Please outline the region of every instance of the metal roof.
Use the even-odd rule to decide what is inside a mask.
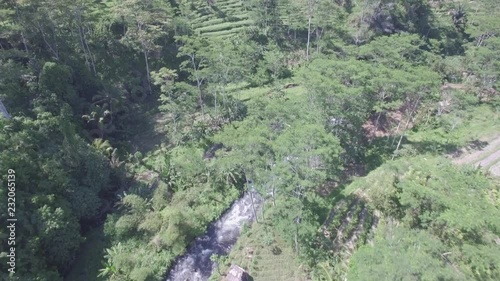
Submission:
[[[2,112],[2,114],[6,117],[4,118],[10,119],[11,117],[7,111],[1,100],[0,101],[0,112]]]

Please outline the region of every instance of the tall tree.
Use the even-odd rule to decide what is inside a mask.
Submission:
[[[198,94],[198,105],[201,109],[202,119],[205,115],[204,100],[206,80],[209,75],[209,72],[207,68],[209,65],[209,57],[210,45],[206,38],[198,37],[192,37],[182,36],[177,39],[182,45],[179,49],[178,57],[187,57],[187,59],[180,64],[182,70],[187,72],[190,76],[189,79],[195,83]]]
[[[132,48],[139,51],[143,54],[146,70],[147,85],[150,94],[152,93],[150,72],[151,72],[149,56],[153,53],[157,54],[161,51],[160,39],[166,36],[169,24],[171,20],[172,14],[170,4],[162,1],[154,0],[141,1],[139,0],[126,0],[124,1],[113,1],[110,3],[113,16],[115,21],[124,24],[124,33],[121,41]]]

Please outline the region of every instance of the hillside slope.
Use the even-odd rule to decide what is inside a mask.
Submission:
[[[193,1],[186,16],[190,21],[192,27],[195,34],[201,35],[205,37],[212,37],[224,39],[243,33],[247,27],[251,26],[253,22],[250,18],[250,13],[246,10],[242,1],[238,0],[218,0],[209,5],[209,1]]]

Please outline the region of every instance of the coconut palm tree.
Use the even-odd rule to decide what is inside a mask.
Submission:
[[[449,10],[448,15],[451,15],[453,23],[454,23],[455,27],[461,30],[464,30],[467,22],[467,15],[464,9],[460,4],[458,8],[459,9],[453,9]]]

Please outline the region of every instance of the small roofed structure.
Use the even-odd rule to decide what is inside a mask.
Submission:
[[[11,117],[7,111],[1,100],[0,101],[0,111],[6,119],[10,119]]]
[[[250,277],[248,273],[242,268],[238,266],[233,264],[228,271],[224,281],[249,281],[250,279]]]

